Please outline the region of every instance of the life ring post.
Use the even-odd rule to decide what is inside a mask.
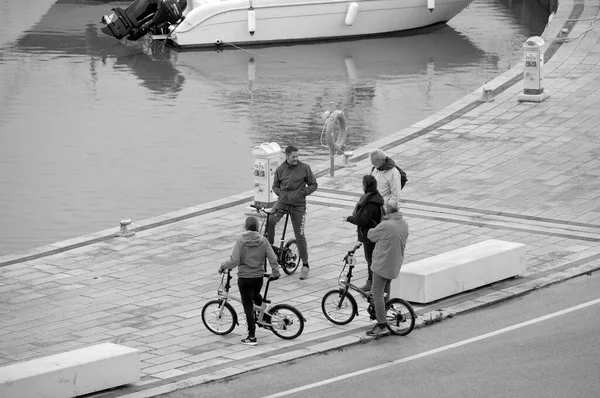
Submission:
[[[334,177],[335,166],[334,161],[334,155],[333,155],[330,150],[330,176],[333,177]]]

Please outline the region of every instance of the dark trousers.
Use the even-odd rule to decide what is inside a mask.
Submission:
[[[372,259],[373,254],[375,246],[375,243],[372,242],[368,243],[364,242],[363,245],[364,253],[368,268],[368,280],[372,282],[373,276],[373,274],[371,269]]]
[[[276,209],[281,208],[286,209],[290,211],[290,218],[293,228],[295,237],[297,241],[299,253],[303,264],[308,264],[308,258],[307,241],[304,233],[306,209],[306,205],[287,205],[276,202],[271,211],[271,215],[269,217],[269,222],[267,226],[267,237],[270,243],[274,244],[275,226],[285,214],[276,211]]]
[[[242,303],[246,317],[248,328],[248,335],[251,337],[255,337],[255,332],[256,326],[254,316],[254,309],[253,311],[254,304],[258,305],[262,305],[262,297],[260,293],[263,285],[263,277],[259,277],[257,278],[238,278],[238,286]]]

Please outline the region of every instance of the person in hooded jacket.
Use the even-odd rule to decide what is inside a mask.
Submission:
[[[371,268],[373,252],[375,248],[375,242],[372,242],[367,236],[368,231],[379,224],[383,215],[381,210],[385,201],[377,189],[377,182],[374,176],[370,175],[365,175],[362,180],[363,189],[364,193],[356,204],[352,215],[345,218],[345,220],[357,226],[357,233],[358,241],[363,243],[364,254],[368,269],[368,277],[365,285],[360,288],[365,291],[370,291],[372,283],[372,272]]]
[[[230,259],[222,263],[219,268],[219,272],[238,267],[238,286],[248,326],[248,335],[245,339],[241,340],[242,344],[251,345],[257,345],[257,339],[255,335],[256,326],[254,318],[254,304],[260,306],[262,303],[261,289],[263,284],[265,258],[266,256],[272,269],[272,278],[276,279],[280,277],[279,267],[276,256],[269,241],[258,232],[259,228],[259,223],[256,217],[250,216],[245,219],[244,230],[241,236],[235,243],[232,254]]]
[[[400,192],[402,188],[401,181],[401,175],[395,164],[394,160],[387,156],[383,150],[379,149],[376,149],[371,152],[370,157],[373,168],[371,174],[375,176],[378,184],[378,189],[384,200],[386,202],[392,199],[398,203],[400,202]]]

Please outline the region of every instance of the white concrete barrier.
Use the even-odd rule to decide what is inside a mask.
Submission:
[[[119,386],[139,381],[140,377],[140,366],[139,351],[130,347],[109,343],[102,343],[94,346],[14,364],[0,368],[0,398],[70,398]]]
[[[483,242],[403,265],[399,277],[392,282],[391,297],[400,297],[414,303],[427,303],[518,275],[525,271],[525,257],[526,245],[519,243],[510,242],[499,240],[488,240]]]

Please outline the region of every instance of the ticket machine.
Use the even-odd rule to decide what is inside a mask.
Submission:
[[[272,190],[275,171],[280,164],[281,150],[280,146],[274,142],[262,144],[253,148],[254,166],[254,199],[255,203],[267,208],[272,207],[278,198]]]

